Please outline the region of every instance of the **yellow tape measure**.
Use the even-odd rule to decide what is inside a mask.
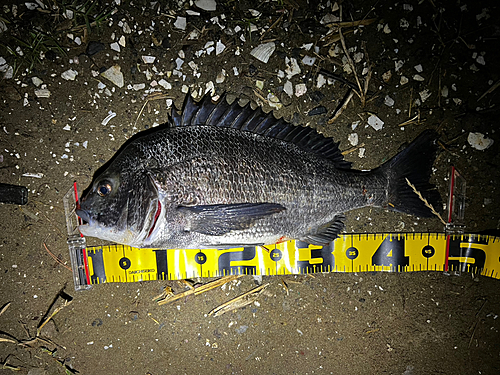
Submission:
[[[396,233],[391,234],[346,234],[326,246],[317,246],[298,241],[291,241],[269,246],[248,246],[229,249],[177,249],[173,250],[157,249],[139,249],[121,245],[98,246],[85,248],[85,242],[83,238],[70,242],[70,249],[75,277],[75,285],[85,288],[90,285],[108,282],[133,282],[151,280],[171,280],[200,277],[215,277],[233,274],[266,275],[279,275],[302,274],[321,272],[358,272],[377,271],[400,272],[430,271],[471,272],[495,278],[500,278],[500,238],[473,234],[448,236],[442,233]]]

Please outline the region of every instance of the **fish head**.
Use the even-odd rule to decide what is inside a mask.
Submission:
[[[87,192],[82,196],[79,209],[77,209],[77,213],[84,222],[79,228],[80,232],[84,235],[135,247],[139,247],[151,233],[161,210],[161,206],[156,185],[148,173],[127,163],[113,163],[110,167],[97,177],[93,181]]]

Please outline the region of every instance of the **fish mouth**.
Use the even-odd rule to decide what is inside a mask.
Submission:
[[[76,209],[76,214],[82,219],[83,223],[83,225],[87,225],[90,224],[91,220],[91,217],[88,211],[81,209]]]

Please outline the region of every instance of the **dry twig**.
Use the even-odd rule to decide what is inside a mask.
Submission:
[[[215,308],[208,313],[209,316],[213,315],[214,316],[219,316],[225,313],[248,305],[254,303],[263,291],[269,284],[269,283],[262,285],[255,288],[229,301]]]

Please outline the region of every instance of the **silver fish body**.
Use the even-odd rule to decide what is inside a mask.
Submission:
[[[356,208],[368,206],[384,207],[421,216],[429,216],[430,212],[406,183],[406,177],[436,205],[439,201],[439,195],[428,181],[436,150],[434,132],[425,132],[405,150],[380,167],[371,171],[357,171],[344,161],[336,143],[309,128],[292,126],[262,111],[227,103],[224,98],[215,104],[207,96],[197,104],[188,96],[181,112],[173,111],[168,123],[159,129],[137,137],[119,152],[82,197],[79,213],[86,223],[79,228],[83,234],[136,247],[157,248],[192,248],[254,244],[270,244],[289,239],[300,239],[309,243],[324,244],[336,238],[343,228],[343,213]]]

